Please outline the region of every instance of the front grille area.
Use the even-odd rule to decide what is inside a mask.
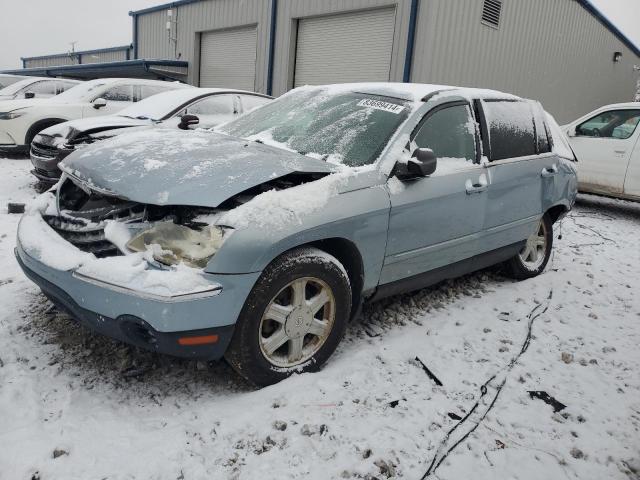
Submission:
[[[35,156],[43,158],[48,158],[52,159],[57,158],[59,154],[59,150],[54,147],[38,143],[33,142],[31,146],[31,153]]]
[[[132,223],[144,221],[146,214],[146,205],[138,203],[127,201],[93,192],[89,193],[80,188],[72,181],[67,179],[59,188],[58,196],[61,215],[43,215],[43,220],[63,238],[81,250],[95,255],[100,258],[122,254],[118,248],[106,238],[104,230],[107,221],[114,220],[125,223]]]
[[[63,238],[80,249],[86,252],[92,253],[100,258],[110,256],[114,256],[122,254],[117,247],[105,238],[104,229],[104,222],[97,224],[88,224],[79,220],[63,217],[44,215],[43,219]]]
[[[57,181],[59,177],[59,171],[51,171],[36,167],[34,167],[34,171],[40,176],[50,178]]]
[[[215,209],[180,206],[160,206],[135,202],[80,187],[74,179],[68,178],[58,188],[58,203],[60,211],[59,215],[43,215],[43,218],[51,228],[67,241],[83,251],[91,253],[100,258],[121,255],[121,251],[105,237],[105,227],[108,221],[116,221],[126,224],[132,224],[146,222],[170,221],[197,229],[203,225],[193,220],[198,216],[213,213]]]

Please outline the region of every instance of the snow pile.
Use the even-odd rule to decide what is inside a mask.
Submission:
[[[230,226],[237,229],[242,229],[251,226],[255,228],[282,229],[292,224],[301,225],[305,217],[320,210],[329,202],[330,198],[338,194],[340,187],[346,184],[347,179],[355,173],[352,169],[346,168],[340,172],[329,175],[321,179],[284,190],[272,190],[259,194],[247,202],[223,214],[217,221],[218,225]]]

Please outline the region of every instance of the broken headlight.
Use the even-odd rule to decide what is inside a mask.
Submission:
[[[140,252],[151,251],[155,260],[166,265],[173,265],[183,262],[191,267],[204,268],[210,259],[219,249],[232,232],[232,229],[211,225],[205,227],[200,230],[197,230],[170,222],[162,222],[136,235],[127,242],[126,247],[133,251]]]

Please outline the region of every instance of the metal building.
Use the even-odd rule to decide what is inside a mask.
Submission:
[[[493,88],[540,100],[562,121],[567,121],[603,104],[633,100],[638,76],[633,67],[640,62],[640,51],[587,0],[352,0],[330,1],[308,0],[181,0],[129,13],[133,21],[133,57],[173,59],[188,62],[187,81],[195,85],[238,87],[278,95],[297,85],[354,81],[407,81]]]
[[[38,68],[56,66],[111,62],[129,60],[132,54],[132,45],[125,45],[116,47],[79,51],[58,54],[28,57],[21,57],[23,68]]]

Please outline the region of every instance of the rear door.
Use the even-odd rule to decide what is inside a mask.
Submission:
[[[420,147],[431,148],[439,159],[436,171],[429,177],[401,181],[391,176],[388,183],[391,205],[387,250],[381,276],[381,285],[411,277],[473,257],[478,249],[477,239],[483,226],[488,182],[486,167],[480,164],[479,143],[472,111],[469,103],[463,101],[440,105],[427,113],[413,134],[411,148]]]
[[[538,225],[542,214],[543,197],[546,191],[553,191],[554,178],[558,171],[557,159],[551,152],[542,114],[536,103],[523,100],[486,100],[478,103],[478,107],[482,114],[482,123],[484,146],[484,152],[489,161],[488,171],[490,180],[484,228],[480,248],[483,253],[514,245],[528,238]]]
[[[571,138],[571,144],[578,159],[577,167],[579,184],[581,189],[605,193],[623,193],[627,170],[632,152],[637,140],[637,126],[640,119],[640,109],[626,108],[603,110],[587,120],[577,124]]]

